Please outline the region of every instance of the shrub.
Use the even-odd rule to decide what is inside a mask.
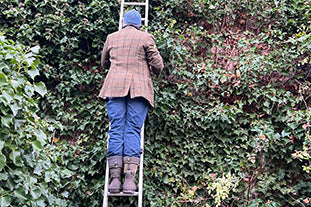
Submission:
[[[64,205],[68,202],[58,196],[59,192],[55,192],[53,188],[54,182],[67,177],[70,172],[66,169],[54,168],[55,164],[49,158],[49,151],[43,148],[50,142],[50,132],[55,126],[44,120],[38,116],[38,99],[46,94],[47,90],[43,82],[36,82],[35,77],[40,74],[37,66],[39,62],[38,54],[39,46],[32,47],[30,48],[21,44],[17,44],[10,40],[6,40],[2,33],[0,36],[0,58],[1,62],[0,75],[1,97],[0,95],[1,116],[0,135],[1,133],[0,148],[0,157],[1,161],[0,172],[0,182],[1,206],[16,206],[23,204],[29,206]]]

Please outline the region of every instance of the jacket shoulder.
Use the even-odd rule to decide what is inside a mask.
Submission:
[[[117,35],[119,31],[118,31],[108,34],[107,39]]]
[[[152,37],[154,36],[149,33],[145,31],[140,31],[139,29],[138,33],[139,32],[143,35],[148,37]]]

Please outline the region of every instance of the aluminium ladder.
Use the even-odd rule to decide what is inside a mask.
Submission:
[[[137,196],[138,198],[138,207],[142,207],[143,187],[143,169],[144,149],[144,126],[143,124],[141,131],[141,135],[140,133],[141,139],[140,144],[141,150],[140,161],[139,165],[138,184],[138,191],[133,194],[124,194],[123,192],[117,193],[112,193],[108,192],[109,178],[109,170],[108,159],[106,162],[106,168],[105,179],[104,190],[103,207],[108,207],[108,197],[119,196],[119,197],[126,196],[126,197],[131,196]],[[123,29],[122,28],[124,11],[124,6],[145,6],[145,17],[141,19],[144,21],[144,24],[147,32],[148,20],[148,14],[149,0],[145,0],[145,2],[126,2],[123,0],[121,0],[119,24],[119,30]],[[107,145],[108,147],[108,142]]]

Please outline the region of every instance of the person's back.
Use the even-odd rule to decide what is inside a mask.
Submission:
[[[128,72],[134,72],[136,73],[141,72],[142,67],[146,68],[148,67],[146,59],[146,54],[145,50],[147,47],[148,39],[153,37],[149,34],[141,31],[137,29],[133,26],[127,26],[120,31],[110,34],[108,37],[108,49],[110,53],[110,60],[111,64],[110,69],[125,70],[131,70]],[[138,67],[137,68],[137,64],[142,62],[146,64]]]
[[[104,68],[110,68],[99,96],[104,98],[107,97],[119,97],[126,96],[130,92],[130,98],[139,97],[144,97],[149,101],[151,106],[153,107],[154,101],[153,85],[149,69],[150,65],[157,74],[163,67],[163,63],[158,51],[155,46],[153,36],[145,32],[139,31],[134,25],[128,25],[120,31],[108,35],[102,54],[102,64]]]

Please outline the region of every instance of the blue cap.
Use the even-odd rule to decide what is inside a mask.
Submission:
[[[131,10],[127,12],[126,12],[124,16],[124,20],[123,20],[125,24],[132,24],[140,26],[141,24],[141,17],[140,13],[135,10]]]

